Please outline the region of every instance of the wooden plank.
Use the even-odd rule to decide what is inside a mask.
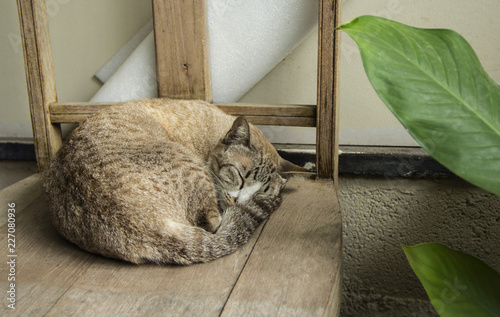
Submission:
[[[206,14],[206,4],[204,0],[153,0],[153,9],[158,89],[158,96],[179,99],[199,99],[211,101],[212,97],[209,62],[208,39],[208,32]]]
[[[35,148],[39,170],[41,171],[48,167],[50,160],[61,146],[62,142],[60,126],[57,124],[52,124],[49,117],[49,104],[56,102],[57,99],[52,61],[48,23],[45,5],[45,1],[41,0],[17,0],[25,64],[26,78],[28,91]]]
[[[248,243],[232,254],[210,263],[194,265],[186,267],[177,266],[137,265],[101,258],[92,265],[90,269],[75,282],[70,290],[63,296],[59,300],[49,314],[56,316],[67,316],[87,314],[93,316],[219,316],[225,303],[235,284],[261,231],[262,225]]]
[[[101,257],[84,252],[61,237],[50,224],[46,200],[43,195],[36,197],[28,207],[16,211],[16,277],[16,310],[12,311],[4,305],[0,308],[0,315],[80,315],[161,316],[165,315],[208,316],[231,316],[248,315],[291,316],[336,315],[340,298],[341,233],[340,216],[332,180],[291,180],[287,186],[282,206],[272,216],[266,225],[253,235],[251,241],[233,254],[210,263],[185,267],[176,266],[134,265]],[[9,272],[9,264],[5,261],[0,264],[0,272]],[[8,289],[9,282],[5,279],[0,281],[0,288]],[[7,245],[7,234],[0,237],[1,244]],[[31,179],[34,185],[39,184],[39,180]],[[0,230],[7,232],[7,223]]]
[[[272,116],[295,117],[306,117],[315,118],[316,114],[316,105],[274,105],[252,104],[235,103],[231,104],[225,103],[217,103],[216,106],[227,113],[234,115]]]
[[[340,209],[335,188],[332,180],[297,180],[289,180],[281,207],[273,214],[266,224],[247,264],[224,309],[222,316],[335,316],[339,314],[341,285],[341,220]]]
[[[0,191],[0,206],[6,207],[8,204],[15,203],[15,209],[19,212],[23,210],[35,199],[42,194],[41,178],[40,174],[34,174],[5,188]],[[7,213],[3,212],[0,215],[0,226],[3,226],[7,221]]]
[[[323,0],[319,2],[319,33],[318,56],[318,94],[317,101],[318,105],[317,116],[317,173],[319,177],[337,179],[338,163],[338,100],[339,96],[338,89],[338,78],[340,70],[339,65],[339,41],[340,35],[339,31],[334,29],[340,22],[340,0]]]
[[[56,123],[80,123],[84,121],[87,117],[96,112],[105,108],[118,104],[113,102],[109,103],[98,103],[76,102],[72,102],[68,103],[55,103],[50,105],[50,114],[51,122]]]
[[[22,210],[16,206],[15,229],[15,251],[7,253],[5,261],[1,261],[0,270],[4,276],[0,281],[0,289],[5,290],[10,290],[10,283],[15,283],[16,304],[15,311],[1,304],[0,310],[0,316],[43,316],[49,311],[62,295],[66,293],[77,278],[85,272],[89,265],[96,257],[77,248],[61,237],[54,229],[50,223],[50,218],[47,213],[47,203],[44,195],[38,195],[29,206]],[[7,281],[7,272],[10,272],[10,266],[7,262],[15,259],[15,281]],[[7,234],[0,236],[0,244],[6,247],[5,251],[7,252]],[[0,231],[7,233],[7,223],[1,227]]]
[[[244,104],[215,104],[222,110],[231,115],[245,115],[253,124],[272,125],[303,126],[314,127],[316,122],[316,107],[313,105],[266,105]],[[55,103],[50,106],[51,120],[56,123],[83,122],[88,116],[97,111],[106,107],[112,106],[117,103],[76,103]]]
[[[256,125],[264,125],[287,126],[311,127],[315,127],[316,122],[315,118],[299,117],[290,117],[268,116],[247,116],[248,121]]]

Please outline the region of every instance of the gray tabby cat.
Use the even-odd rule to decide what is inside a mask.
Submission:
[[[72,132],[45,174],[44,185],[50,204],[53,224],[64,237],[85,250],[108,257],[139,263],[149,262],[187,264],[210,261],[233,252],[247,241],[258,225],[276,209],[281,201],[280,193],[286,182],[279,173],[301,169],[281,158],[259,130],[241,117],[235,118],[224,113],[216,107],[200,101],[185,101],[165,99],[150,99],[134,101],[111,107],[93,115]]]

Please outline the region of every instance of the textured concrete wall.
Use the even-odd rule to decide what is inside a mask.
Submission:
[[[428,301],[426,293],[411,269],[400,246],[401,244],[412,245],[425,242],[437,242],[478,257],[500,272],[500,198],[475,187],[459,179],[423,180],[396,178],[396,179],[341,176],[339,184],[339,197],[342,208],[344,237],[343,296],[343,316],[431,316],[435,314]]]

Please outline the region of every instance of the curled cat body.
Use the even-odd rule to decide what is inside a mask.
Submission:
[[[237,247],[247,242],[253,232],[281,203],[280,193],[286,182],[280,173],[301,169],[280,157],[261,132],[242,117],[236,118],[226,114],[213,105],[200,101],[175,100],[163,98],[132,101],[107,108],[92,115],[70,134],[44,175],[44,186],[50,205],[52,221],[57,230],[70,241],[86,251],[135,263],[174,263],[183,265],[214,260],[235,251]]]

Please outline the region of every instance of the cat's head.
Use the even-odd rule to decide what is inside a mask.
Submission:
[[[280,175],[288,169],[298,167],[278,156],[274,148],[257,128],[250,126],[244,117],[238,117],[234,122],[231,128],[218,144],[210,156],[208,163],[218,194],[220,207],[224,208],[235,203],[244,203],[257,195],[262,195],[269,198],[278,197],[287,180]]]

